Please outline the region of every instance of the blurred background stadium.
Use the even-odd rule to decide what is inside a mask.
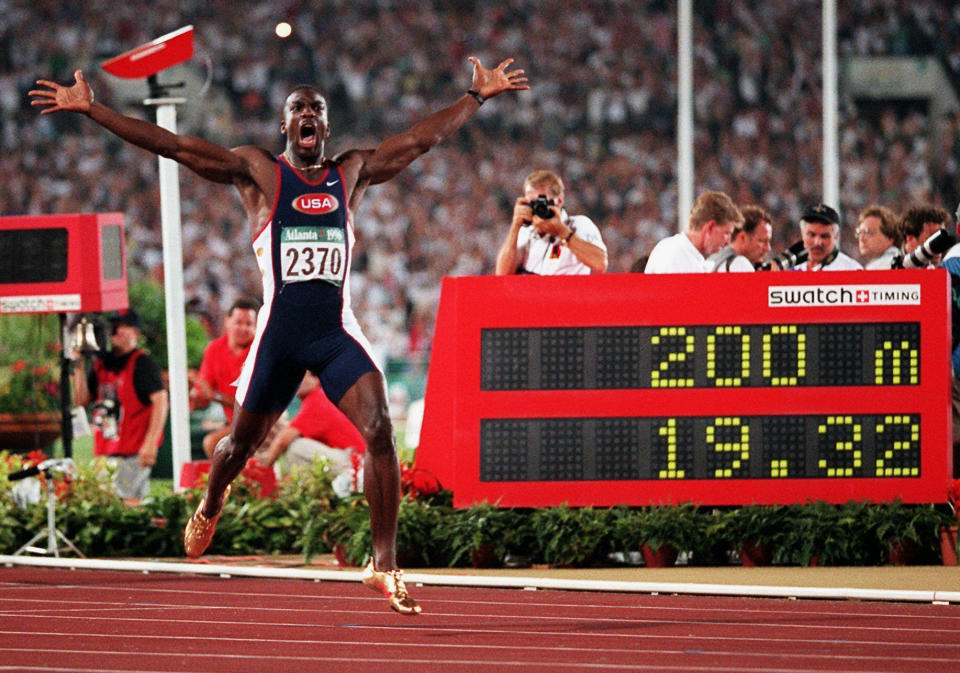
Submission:
[[[156,160],[73,115],[39,116],[26,95],[38,77],[70,82],[74,68],[82,67],[100,100],[127,113],[153,118],[140,103],[146,92],[105,74],[100,62],[186,24],[194,24],[198,55],[163,78],[184,81],[188,103],[179,109],[179,130],[229,146],[256,144],[278,152],[283,148],[279,125],[283,98],[298,83],[314,83],[327,93],[332,131],[326,153],[373,145],[458,98],[471,82],[468,55],[477,55],[489,66],[510,55],[527,71],[533,89],[486,104],[465,128],[390,182],[371,189],[356,218],[359,240],[354,279],[356,313],[395,380],[405,381],[413,398],[421,394],[442,276],[489,274],[524,175],[536,168],[550,168],[565,177],[569,209],[595,219],[609,248],[610,272],[625,272],[659,240],[677,229],[677,3],[628,0],[532,0],[471,1],[331,0],[303,2],[88,0],[83,2],[0,0],[0,215],[119,211],[125,213],[131,279],[163,278]],[[775,216],[775,252],[799,238],[796,221],[804,205],[822,201],[821,3],[813,0],[766,1],[698,0],[694,4],[695,193],[707,188],[727,191],[739,204],[760,203]],[[947,0],[842,0],[838,1],[840,210],[844,220],[842,247],[857,258],[853,229],[859,209],[877,202],[899,211],[914,203],[936,204],[953,211],[960,196],[960,112],[960,4]],[[219,328],[223,312],[238,295],[260,296],[260,280],[249,245],[247,228],[236,192],[180,170],[187,307]],[[877,74],[892,62],[934,84],[905,76],[877,87]],[[274,33],[281,20],[294,28],[286,39]]]

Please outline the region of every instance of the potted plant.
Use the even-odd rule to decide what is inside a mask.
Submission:
[[[658,505],[640,509],[638,517],[638,537],[644,541],[640,549],[647,567],[668,566],[674,564],[680,551],[695,551],[702,546],[705,539],[706,523],[697,506],[692,503],[684,503],[677,505]]]
[[[448,506],[436,506],[427,502],[404,497],[399,506],[396,546],[397,563],[402,567],[419,567],[446,564],[439,539],[442,522],[452,512]],[[354,564],[363,565],[365,557],[372,551],[372,535],[369,518],[361,522],[349,539],[348,559]]]
[[[710,533],[724,542],[728,547],[739,555],[742,565],[747,566],[767,565],[771,561],[772,551],[776,546],[779,538],[790,529],[790,509],[781,505],[747,505],[720,513],[716,524]]]
[[[609,535],[610,510],[590,507],[572,508],[565,503],[558,506],[536,510],[531,517],[531,525],[536,546],[538,559],[553,566],[567,567],[572,566],[586,566],[596,561],[607,546]]]
[[[517,546],[518,538],[523,535],[523,516],[513,509],[501,508],[493,504],[484,502],[452,513],[444,523],[439,532],[440,540],[449,566],[464,565],[468,563],[474,567],[499,567],[508,551]]]
[[[877,523],[874,529],[877,540],[883,551],[883,558],[892,565],[906,565],[914,562],[918,557],[935,553],[938,545],[941,527],[949,522],[949,518],[930,505],[906,505],[897,499],[890,503],[881,503],[876,506],[876,515]]]
[[[640,524],[642,513],[641,509],[624,506],[619,506],[610,509],[610,538],[609,542],[611,558],[618,562],[633,565],[639,565],[640,550],[644,542]]]
[[[369,536],[369,506],[361,494],[342,500],[335,508],[320,512],[316,517],[309,518],[304,521],[304,553],[308,563],[313,554],[321,552],[325,548],[331,550],[340,566],[355,566],[360,564],[370,547],[368,546],[357,549],[354,555],[351,545],[353,536],[365,529]],[[313,539],[319,535],[319,542]]]
[[[789,506],[789,516],[792,524],[778,541],[777,546],[773,551],[773,563],[808,566],[829,565],[863,565],[876,563],[880,553],[874,532],[874,505],[863,501],[852,501],[839,506],[823,501],[808,501],[807,503]]]

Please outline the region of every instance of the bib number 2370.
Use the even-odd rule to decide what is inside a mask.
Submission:
[[[322,280],[338,286],[342,285],[346,271],[346,244],[344,231],[338,228],[306,227],[286,227],[281,233],[282,280],[287,283],[315,280]]]

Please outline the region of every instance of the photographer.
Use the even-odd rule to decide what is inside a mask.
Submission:
[[[110,351],[97,358],[87,373],[81,354],[74,353],[75,366],[72,378],[75,402],[82,407],[93,403],[94,435],[94,455],[106,457],[117,466],[115,477],[118,494],[128,506],[138,505],[148,492],[150,474],[163,438],[163,429],[168,409],[168,399],[159,365],[150,355],[138,347],[141,334],[141,323],[135,312],[129,311],[110,320]]]
[[[861,264],[844,253],[837,247],[840,228],[840,217],[836,210],[824,204],[807,207],[801,216],[800,225],[803,243],[808,255],[807,261],[791,268],[795,270],[815,271],[826,270],[859,270],[863,268]]]
[[[855,232],[858,243],[859,251],[867,270],[884,270],[893,268],[897,260],[901,255],[902,236],[895,214],[886,207],[878,205],[871,205],[864,209],[860,214],[857,228]]]
[[[913,206],[902,214],[899,224],[900,232],[903,239],[904,256],[911,256],[936,233],[942,229],[949,229],[951,225],[950,215],[945,209],[932,206]],[[936,254],[926,263],[922,264],[923,267],[931,268],[937,266],[940,261],[940,255]]]
[[[516,200],[510,227],[498,253],[496,261],[496,275],[523,273],[542,275],[584,275],[592,272],[603,273],[607,267],[607,253],[598,228],[588,217],[581,215],[570,216],[563,208],[564,185],[559,176],[549,170],[537,170],[524,180],[522,196]]]
[[[707,257],[719,251],[730,243],[732,232],[744,222],[743,215],[727,194],[719,191],[706,191],[698,196],[691,210],[685,230],[658,242],[650,253],[644,272],[650,274],[677,273],[702,273],[708,271]]]
[[[758,206],[749,205],[740,209],[744,219],[743,224],[736,227],[731,235],[731,243],[708,258],[707,263],[707,271],[724,272],[752,272],[762,263],[769,252],[772,233],[772,217],[766,210]]]
[[[960,243],[956,243],[944,253],[940,267],[948,271],[951,284],[951,315],[952,337],[951,349],[952,355],[952,405],[953,455],[954,477],[960,476]],[[948,213],[945,221],[941,222],[942,228],[937,230],[950,232],[953,228]],[[936,218],[942,216],[943,212],[938,209],[924,209],[941,212],[927,212]],[[929,244],[929,238],[922,246],[918,246],[917,250],[921,250]],[[960,222],[960,205],[955,213]]]

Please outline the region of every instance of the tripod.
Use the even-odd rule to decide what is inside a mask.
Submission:
[[[61,551],[71,550],[79,556],[85,558],[72,542],[55,526],[55,507],[56,501],[54,481],[49,469],[44,469],[47,494],[47,528],[36,535],[12,555],[16,556],[26,553],[45,554],[52,554],[59,559]],[[47,537],[47,549],[33,545],[45,536]],[[66,544],[63,548],[58,545],[58,540]]]

